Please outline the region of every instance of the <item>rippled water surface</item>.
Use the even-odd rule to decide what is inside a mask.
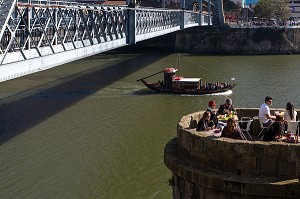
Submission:
[[[226,95],[195,96],[163,95],[148,91],[138,79],[177,64],[177,54],[163,52],[127,53],[117,51],[97,55],[92,57],[0,84],[0,119],[1,123],[0,134],[0,198],[41,198],[45,199],[62,198],[99,198],[103,199],[122,198],[172,198],[171,189],[167,182],[171,175],[170,171],[165,167],[163,160],[163,152],[165,144],[176,136],[176,124],[183,115],[206,108],[208,100],[214,99],[219,105],[225,101]],[[202,77],[204,81],[229,81],[234,76],[238,85],[230,95],[236,107],[259,107],[266,95],[273,96],[273,107],[284,107],[287,101],[293,101],[296,108],[300,107],[299,91],[300,55],[260,56],[207,56],[182,54],[181,63],[184,77]],[[158,75],[149,79],[155,81],[163,78]]]

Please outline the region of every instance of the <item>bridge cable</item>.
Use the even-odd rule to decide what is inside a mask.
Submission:
[[[225,78],[212,71],[205,67],[200,65],[194,61],[184,56],[184,58],[197,65],[209,72],[210,72],[218,77],[222,79],[223,79]]]

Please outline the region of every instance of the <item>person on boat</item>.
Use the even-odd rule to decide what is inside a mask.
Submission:
[[[213,127],[209,127],[209,123],[210,117],[211,116],[209,112],[207,111],[205,111],[202,116],[202,117],[199,121],[197,126],[196,131],[205,131],[210,130],[214,128],[214,125]]]
[[[272,105],[272,97],[268,96],[266,96],[265,99],[265,103],[263,103],[260,107],[259,112],[259,116],[258,114],[259,119],[263,125],[265,127],[269,127],[276,118],[276,116],[272,115],[271,115],[269,106]]]
[[[222,115],[229,114],[230,114],[235,111],[235,109],[233,105],[232,104],[232,100],[229,98],[227,98],[225,104],[221,105],[220,106],[218,110],[218,114]]]
[[[235,139],[244,139],[241,137],[241,133],[242,133],[240,129],[238,128],[237,127],[235,121],[231,118],[230,117],[227,121],[227,125],[225,125],[222,131],[221,137],[225,137]]]
[[[272,123],[268,129],[268,130],[264,135],[263,140],[266,141],[275,141],[279,138],[280,138],[282,133],[284,129],[284,124],[283,117],[278,115],[279,116],[276,116],[275,122]]]
[[[207,112],[209,112],[211,116],[210,115],[210,120],[209,127],[217,126],[218,122],[218,120],[215,108],[216,108],[216,102],[212,100],[213,101],[209,101],[208,104]]]

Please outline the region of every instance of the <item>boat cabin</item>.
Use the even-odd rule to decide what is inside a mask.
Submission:
[[[201,78],[185,78],[181,76],[176,75],[177,70],[179,69],[171,68],[166,68],[164,70],[138,80],[136,81],[142,81],[149,89],[154,90],[159,92],[179,94],[184,94],[201,95],[217,93],[225,92],[234,88],[236,84],[228,84],[225,82],[206,82],[205,80],[204,85]],[[163,81],[153,82],[148,82],[143,79],[145,79],[153,76],[163,72],[164,76],[164,77]]]
[[[188,89],[200,89],[201,85],[201,78],[188,78],[177,77],[173,78],[172,82],[172,86],[173,88]]]
[[[164,71],[164,87],[166,88],[185,89],[200,89],[202,83],[201,78],[184,78],[180,76],[176,76],[176,71],[177,73],[178,69],[172,68],[166,68]]]

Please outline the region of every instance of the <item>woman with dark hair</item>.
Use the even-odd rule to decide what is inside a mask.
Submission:
[[[294,107],[292,103],[290,102],[289,101],[286,105],[286,110],[284,114],[284,120],[287,122],[292,121],[296,121],[297,112],[294,109]]]
[[[264,135],[263,140],[266,141],[275,141],[282,136],[281,135],[281,134],[284,128],[283,122],[283,118],[280,116],[276,116],[276,118],[275,122],[272,123],[268,129],[268,130]]]
[[[230,117],[227,121],[227,125],[224,127],[222,132],[221,137],[225,137],[235,139],[242,139],[241,134],[242,133],[240,129],[236,127],[235,121],[231,118]]]
[[[209,127],[210,114],[210,112],[206,111],[205,113],[204,111],[202,118],[199,120],[196,131],[203,131],[210,130],[214,128],[214,125],[213,127]]]

